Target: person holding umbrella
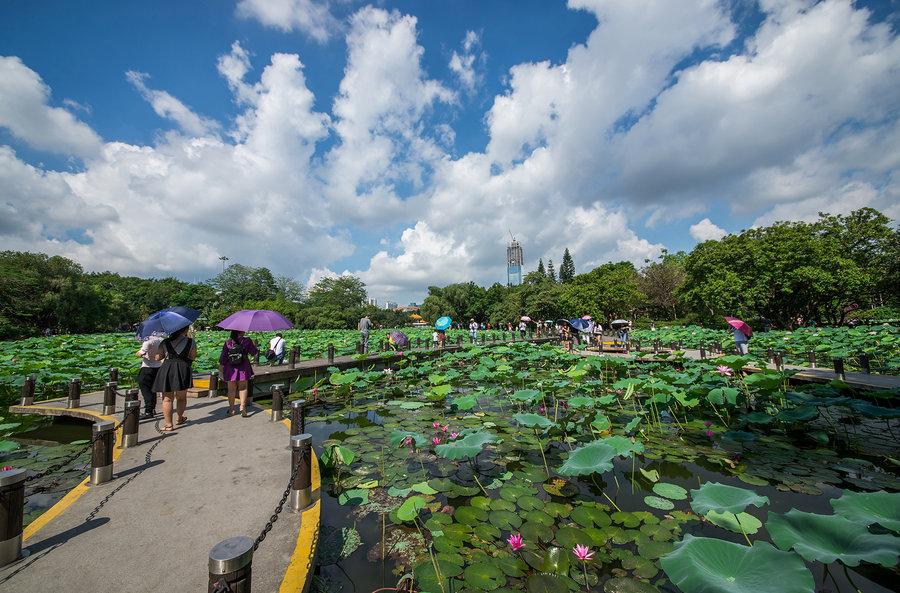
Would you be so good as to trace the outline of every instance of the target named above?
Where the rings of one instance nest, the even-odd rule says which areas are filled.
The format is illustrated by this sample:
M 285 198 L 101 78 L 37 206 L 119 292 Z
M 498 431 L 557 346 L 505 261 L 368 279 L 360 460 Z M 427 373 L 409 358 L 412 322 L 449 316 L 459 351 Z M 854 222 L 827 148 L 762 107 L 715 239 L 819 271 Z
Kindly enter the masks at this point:
M 175 425 L 183 425 L 187 420 L 185 415 L 187 390 L 192 384 L 192 363 L 196 356 L 196 345 L 189 333 L 190 326 L 186 325 L 173 333 L 160 344 L 165 356 L 154 381 L 152 391 L 162 393 L 162 409 L 165 423 L 161 430 L 165 432 L 173 431 Z M 173 425 L 173 401 L 178 415 L 177 421 Z
M 245 332 L 232 329 L 228 339 L 224 342 L 219 361 L 220 367 L 220 375 L 227 383 L 227 394 L 229 405 L 227 415 L 231 416 L 235 414 L 234 407 L 236 396 L 240 398 L 240 410 L 242 418 L 248 416 L 246 409 L 249 393 L 248 384 L 254 373 L 249 357 L 254 356 L 259 352 L 255 343 L 245 336 Z
M 470 343 L 475 344 L 477 340 L 477 333 L 479 328 L 479 324 L 472 318 L 470 321 L 469 325 Z
M 151 335 L 144 340 L 136 355 L 141 358 L 141 365 L 138 376 L 138 384 L 144 403 L 144 412 L 139 418 L 148 419 L 155 417 L 157 394 L 153 389 L 156 377 L 162 364 L 164 353 L 161 348 L 162 337 Z
M 724 319 L 729 325 L 734 337 L 735 347 L 739 354 L 744 355 L 748 355 L 748 346 L 749 340 L 752 336 L 752 328 L 745 322 L 739 319 L 727 315 Z

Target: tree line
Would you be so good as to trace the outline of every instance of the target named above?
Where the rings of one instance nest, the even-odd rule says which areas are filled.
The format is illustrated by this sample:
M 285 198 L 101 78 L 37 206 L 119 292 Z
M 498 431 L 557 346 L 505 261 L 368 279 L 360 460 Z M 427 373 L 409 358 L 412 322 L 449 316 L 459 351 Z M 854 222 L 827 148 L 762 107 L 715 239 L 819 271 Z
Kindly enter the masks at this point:
M 842 324 L 851 319 L 900 319 L 900 234 L 891 219 L 876 210 L 864 207 L 847 215 L 821 215 L 815 222 L 781 222 L 698 244 L 691 252 L 664 253 L 655 261 L 646 260 L 640 269 L 628 262 L 607 263 L 582 274 L 575 274 L 573 258 L 566 248 L 558 279 L 551 259 L 545 268 L 542 258 L 536 270 L 525 275 L 520 286 L 493 285 L 484 289 L 472 282 L 430 287 L 420 312 L 428 320 L 443 315 L 466 320 L 471 318 L 496 324 L 514 321 L 524 314 L 543 320 L 589 315 L 601 321 L 622 317 L 638 322 L 691 323 L 719 326 L 723 315 L 735 315 L 761 327 L 793 327 L 799 318 L 823 324 Z
M 900 233 L 891 219 L 872 208 L 864 208 L 845 215 L 822 215 L 814 222 L 781 222 L 698 244 L 691 252 L 666 253 L 638 268 L 628 262 L 611 262 L 576 275 L 573 255 L 566 249 L 557 275 L 551 260 L 524 276 L 521 286 L 492 285 L 484 288 L 472 282 L 430 287 L 419 313 L 429 322 L 445 314 L 465 323 L 469 318 L 496 324 L 514 321 L 524 314 L 540 320 L 589 315 L 604 321 L 621 316 L 638 322 L 720 324 L 722 315 L 735 315 L 758 325 L 789 327 L 798 319 L 838 325 L 853 317 L 900 319 Z M 410 322 L 409 315 L 366 305 L 366 285 L 357 277 L 324 278 L 308 290 L 292 278 L 273 275 L 269 269 L 233 264 L 207 282 L 191 283 L 172 278 L 148 279 L 109 273 L 86 273 L 79 264 L 63 257 L 32 253 L 0 251 L 0 276 L 5 282 L 0 294 L 0 340 L 46 333 L 69 333 L 129 330 L 149 314 L 169 306 L 182 305 L 201 310 L 200 325 L 211 326 L 237 310 L 244 308 L 278 310 L 302 329 L 352 328 L 364 313 L 378 325 L 401 326 Z

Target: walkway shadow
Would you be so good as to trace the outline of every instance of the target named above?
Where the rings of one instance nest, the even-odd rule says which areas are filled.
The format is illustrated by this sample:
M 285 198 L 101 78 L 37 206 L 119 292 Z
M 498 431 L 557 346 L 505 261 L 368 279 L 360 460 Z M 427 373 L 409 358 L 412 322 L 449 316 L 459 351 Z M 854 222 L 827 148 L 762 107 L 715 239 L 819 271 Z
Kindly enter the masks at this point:
M 218 421 L 231 420 L 238 422 L 242 419 L 238 410 L 232 418 L 227 415 L 227 405 L 219 410 L 216 410 L 209 413 L 204 417 L 194 420 L 189 420 L 187 426 L 204 424 Z M 251 417 L 261 413 L 265 413 L 264 409 L 257 407 L 252 407 L 248 409 L 248 411 Z
M 153 460 L 149 463 L 141 464 L 114 474 L 115 478 L 122 478 L 145 470 L 162 464 L 166 460 Z
M 32 555 L 36 555 L 49 548 L 54 548 L 67 542 L 77 536 L 102 526 L 111 521 L 109 517 L 99 517 L 75 526 L 48 538 L 25 546 L 25 547 Z

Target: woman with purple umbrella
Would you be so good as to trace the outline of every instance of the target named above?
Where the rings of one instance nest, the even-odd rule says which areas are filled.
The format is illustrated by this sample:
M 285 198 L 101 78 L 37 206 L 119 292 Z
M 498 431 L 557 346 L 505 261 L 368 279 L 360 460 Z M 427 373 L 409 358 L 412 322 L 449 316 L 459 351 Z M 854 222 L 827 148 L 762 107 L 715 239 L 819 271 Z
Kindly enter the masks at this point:
M 255 343 L 245 336 L 245 332 L 232 329 L 229 337 L 224 344 L 219 358 L 220 370 L 220 375 L 227 385 L 227 394 L 229 405 L 227 415 L 231 416 L 235 414 L 234 407 L 236 395 L 239 395 L 241 417 L 248 417 L 246 408 L 249 394 L 248 385 L 254 373 L 249 357 L 254 356 L 259 352 Z

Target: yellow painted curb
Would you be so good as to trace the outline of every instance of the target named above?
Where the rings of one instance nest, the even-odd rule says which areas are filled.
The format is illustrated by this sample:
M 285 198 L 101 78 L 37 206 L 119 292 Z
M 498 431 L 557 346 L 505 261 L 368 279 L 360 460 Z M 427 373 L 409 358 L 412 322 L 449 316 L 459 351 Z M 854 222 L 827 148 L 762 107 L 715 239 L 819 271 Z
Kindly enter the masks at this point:
M 82 496 L 89 491 L 89 477 L 84 479 L 55 504 L 30 523 L 23 531 L 23 541 L 26 541 L 77 501 Z M 113 450 L 113 460 L 114 464 L 121 456 L 123 450 L 121 446 L 122 440 L 122 429 L 120 426 L 116 432 L 116 445 Z M 101 420 L 116 421 L 114 417 L 105 415 L 91 410 L 78 409 L 82 412 Z M 29 409 L 58 409 L 51 406 L 23 406 Z
M 300 513 L 300 519 L 301 523 L 295 548 L 279 589 L 279 593 L 295 593 L 306 592 L 309 586 L 314 567 L 321 516 L 321 502 L 320 491 L 321 483 L 318 459 L 312 451 L 311 486 L 314 501 L 312 505 Z M 290 420 L 286 419 L 281 422 L 290 428 Z

